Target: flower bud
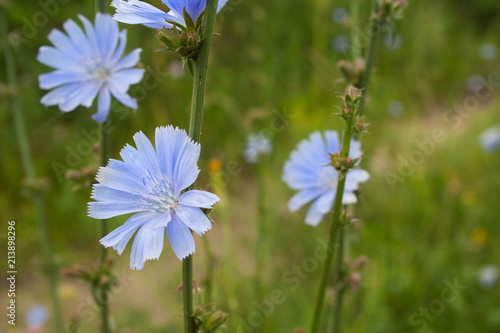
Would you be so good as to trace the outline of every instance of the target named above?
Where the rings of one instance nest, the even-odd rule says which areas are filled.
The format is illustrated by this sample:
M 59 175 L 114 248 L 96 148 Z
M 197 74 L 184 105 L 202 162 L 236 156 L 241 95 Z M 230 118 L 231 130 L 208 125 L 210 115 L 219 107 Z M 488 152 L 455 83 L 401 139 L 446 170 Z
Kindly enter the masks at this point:
M 204 326 L 207 331 L 214 331 L 221 327 L 226 321 L 228 315 L 225 313 L 221 311 L 217 311 L 211 315 L 207 318 Z

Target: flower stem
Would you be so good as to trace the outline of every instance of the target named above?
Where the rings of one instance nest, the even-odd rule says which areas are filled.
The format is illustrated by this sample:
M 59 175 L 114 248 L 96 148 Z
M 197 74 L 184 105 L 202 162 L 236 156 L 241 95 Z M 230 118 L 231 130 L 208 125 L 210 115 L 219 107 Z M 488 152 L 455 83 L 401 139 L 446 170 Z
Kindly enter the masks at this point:
M 339 333 L 340 331 L 341 317 L 343 301 L 344 287 L 343 282 L 345 273 L 344 264 L 344 254 L 345 232 L 345 228 L 341 226 L 339 230 L 337 239 L 338 247 L 336 260 L 336 264 L 335 266 L 337 270 L 336 281 L 336 289 L 334 315 L 333 333 Z
M 21 161 L 25 176 L 30 183 L 35 183 L 37 179 L 33 162 L 32 155 L 23 114 L 22 106 L 19 97 L 15 63 L 15 59 L 8 40 L 8 31 L 6 14 L 4 10 L 0 10 L 0 30 L 3 47 L 7 78 L 7 81 L 12 92 L 12 109 L 14 122 L 14 126 L 17 138 L 18 146 L 21 156 Z M 58 287 L 58 269 L 54 263 L 48 235 L 46 216 L 44 210 L 45 204 L 43 195 L 39 190 L 35 190 L 32 196 L 32 200 L 34 205 L 35 219 L 38 231 L 41 246 L 44 257 L 46 273 L 49 283 L 56 328 L 58 333 L 64 332 L 64 326 L 62 320 L 60 302 L 57 291 Z
M 336 245 L 337 235 L 341 227 L 341 222 L 340 217 L 342 209 L 342 201 L 345 187 L 346 177 L 343 177 L 338 183 L 334 205 L 332 222 L 327 243 L 328 244 L 327 257 L 324 264 L 315 306 L 312 326 L 311 333 L 315 333 L 319 331 L 320 322 L 326 288 L 330 271 L 331 264 L 336 247 L 341 245 Z M 352 124 L 347 124 L 347 126 L 343 136 L 343 145 L 341 154 L 344 158 L 349 155 L 349 152 L 352 135 Z
M 96 0 L 96 11 L 101 13 L 105 13 L 106 11 L 106 0 Z
M 110 291 L 107 286 L 100 289 L 100 295 L 95 299 L 100 309 L 101 321 L 101 333 L 110 333 L 111 331 L 109 320 L 109 302 L 108 298 Z M 101 137 L 100 148 L 100 165 L 104 167 L 107 163 L 109 158 L 110 144 L 110 138 L 108 129 L 109 127 L 109 115 L 107 120 L 102 124 L 100 126 Z M 107 255 L 107 248 L 103 246 L 100 246 L 100 254 L 99 259 L 100 271 L 103 272 Z M 104 219 L 100 224 L 100 239 L 106 236 L 108 232 L 108 221 Z M 96 0 L 96 11 L 102 13 L 106 13 L 106 0 Z
M 362 89 L 362 96 L 360 101 L 359 112 L 360 116 L 364 114 L 365 98 L 366 98 L 374 63 L 375 56 L 377 43 L 380 30 L 380 24 L 375 16 L 378 10 L 378 0 L 373 0 L 370 34 L 370 40 L 368 49 L 367 53 L 365 57 L 366 61 L 364 74 L 359 89 Z
M 189 136 L 196 142 L 200 142 L 204 104 L 204 100 L 209 56 L 215 22 L 217 11 L 218 0 L 207 0 L 206 8 L 202 26 L 204 39 L 201 45 L 198 57 L 194 66 L 194 73 L 191 112 L 190 117 Z M 193 314 L 193 300 L 192 277 L 192 254 L 183 260 L 183 274 L 184 326 L 185 333 L 195 333 L 195 326 Z M 192 187 L 196 186 L 193 183 Z
M 265 202 L 264 195 L 265 197 L 264 180 L 264 168 L 261 160 L 256 163 L 257 174 L 256 172 L 257 194 L 257 237 L 256 256 L 255 260 L 256 266 L 256 291 L 257 300 L 260 301 L 263 293 L 262 280 L 262 272 L 264 268 L 263 258 L 264 256 L 266 243 L 265 230 Z

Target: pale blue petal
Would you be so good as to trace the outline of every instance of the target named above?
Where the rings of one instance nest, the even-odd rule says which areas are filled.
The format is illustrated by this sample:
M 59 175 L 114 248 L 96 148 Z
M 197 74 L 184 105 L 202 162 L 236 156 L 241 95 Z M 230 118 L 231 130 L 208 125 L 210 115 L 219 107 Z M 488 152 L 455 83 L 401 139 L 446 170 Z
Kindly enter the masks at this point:
M 146 210 L 143 204 L 138 203 L 136 204 L 125 203 L 105 202 L 90 202 L 88 205 L 88 216 L 98 219 L 107 219 L 113 217 L 131 213 L 141 212 Z
M 144 192 L 145 188 L 142 179 L 144 177 L 142 173 L 137 173 L 137 170 L 133 166 L 117 160 L 110 160 L 110 161 L 107 167 L 101 167 L 98 172 L 96 178 L 98 182 L 105 186 L 121 191 L 136 193 Z
M 112 95 L 113 96 L 122 104 L 126 106 L 135 110 L 138 108 L 137 100 L 133 98 L 125 92 L 121 92 L 114 88 L 114 85 L 110 85 L 110 91 Z
M 102 202 L 128 203 L 133 204 L 137 202 L 137 197 L 130 192 L 117 190 L 106 186 L 102 184 L 93 184 L 91 198 L 97 201 Z
M 146 261 L 149 260 L 157 260 L 159 257 L 163 249 L 164 236 L 165 230 L 164 228 L 153 228 L 154 222 L 149 220 L 148 223 L 144 224 L 139 230 L 136 235 L 133 243 L 131 253 L 130 268 L 133 270 L 142 270 Z
M 174 171 L 173 185 L 179 195 L 182 190 L 194 183 L 197 178 L 200 171 L 197 166 L 197 162 L 199 158 L 201 148 L 199 144 L 193 142 L 191 139 L 187 138 L 178 153 L 179 158 L 177 159 L 175 164 Z
M 182 222 L 188 226 L 192 230 L 199 235 L 201 235 L 212 228 L 212 224 L 208 217 L 198 208 L 189 206 L 185 206 L 179 203 L 176 209 L 175 207 L 175 212 Z
M 121 93 L 127 92 L 131 84 L 135 84 L 141 81 L 143 77 L 145 70 L 141 69 L 134 68 L 132 69 L 128 69 L 112 74 L 110 78 L 110 82 L 114 88 Z
M 129 68 L 134 66 L 139 62 L 140 58 L 140 54 L 142 51 L 142 49 L 136 49 L 130 53 L 118 62 L 114 69 L 116 71 L 120 71 L 118 70 Z
M 90 21 L 82 15 L 78 15 L 79 18 L 82 22 L 84 26 L 86 35 L 89 41 L 89 45 L 91 46 L 92 50 L 92 51 L 97 53 L 99 52 L 99 48 L 98 39 L 96 35 L 96 31 L 95 31 L 94 27 Z
M 182 260 L 190 255 L 195 254 L 195 245 L 193 237 L 188 227 L 173 213 L 172 219 L 167 225 L 167 232 L 168 238 L 172 248 L 179 259 Z
M 60 103 L 60 110 L 63 112 L 68 112 L 74 110 L 78 105 L 82 105 L 88 108 L 92 105 L 92 103 L 100 89 L 99 85 L 91 83 L 87 83 L 81 85 L 80 89 L 74 91 L 68 94 L 65 98 L 64 102 Z
M 332 209 L 337 189 L 331 189 L 324 193 L 315 201 L 316 205 L 316 209 L 321 213 L 325 214 L 329 213 Z
M 111 97 L 109 89 L 107 86 L 104 86 L 100 92 L 99 95 L 98 100 L 98 104 L 97 113 L 92 116 L 93 119 L 100 123 L 103 123 L 106 119 L 109 113 L 110 109 L 111 101 Z
M 315 200 L 311 205 L 306 215 L 306 216 L 305 220 L 306 224 L 313 226 L 317 226 L 320 222 L 325 214 L 321 212 L 321 210 L 319 200 Z
M 141 157 L 141 158 L 146 164 L 149 172 L 153 172 L 155 170 L 159 168 L 159 164 L 157 156 L 155 150 L 153 146 L 147 137 L 140 131 L 135 134 L 133 138 L 136 144 L 137 150 Z
M 325 135 L 327 148 L 327 152 L 331 154 L 340 152 L 341 148 L 338 133 L 335 131 L 325 131 Z
M 119 35 L 119 44 L 110 62 L 113 67 L 119 62 L 123 55 L 127 42 L 127 30 L 122 30 Z
M 166 22 L 166 20 L 171 20 L 172 16 L 153 6 L 143 1 L 131 0 L 126 1 L 124 0 L 112 0 L 111 6 L 116 7 L 116 12 L 113 17 L 116 21 L 129 24 L 142 24 L 148 27 L 156 29 L 168 28 L 172 28 L 172 25 Z
M 82 80 L 82 74 L 77 72 L 65 70 L 57 70 L 52 72 L 40 75 L 39 78 L 39 87 L 42 89 L 51 89 L 65 84 L 74 83 L 78 82 Z
M 362 155 L 361 146 L 361 142 L 356 140 L 352 140 L 351 143 L 349 153 L 349 157 L 353 159 L 358 158 L 360 158 Z
M 289 210 L 292 212 L 298 211 L 302 206 L 306 204 L 320 196 L 325 190 L 320 188 L 312 188 L 310 189 L 302 190 L 297 193 L 289 200 L 288 205 Z
M 92 52 L 92 48 L 86 36 L 83 31 L 73 20 L 69 19 L 62 25 L 68 34 L 74 46 L 79 50 L 81 55 L 88 55 Z
M 82 56 L 78 49 L 74 46 L 72 42 L 64 33 L 57 29 L 54 29 L 49 33 L 48 38 L 56 48 L 70 57 L 74 59 L 77 58 L 81 58 Z
M 181 195 L 178 202 L 183 205 L 208 209 L 210 209 L 218 202 L 220 202 L 220 198 L 214 194 L 209 192 L 197 190 L 191 190 L 187 191 Z
M 81 89 L 85 84 L 83 83 L 73 83 L 75 84 L 70 84 L 59 87 L 53 90 L 48 93 L 41 99 L 41 103 L 46 106 L 56 105 L 62 103 L 66 100 L 66 96 L 72 93 Z
M 101 55 L 103 59 L 110 60 L 116 47 L 118 43 L 119 35 L 118 23 L 113 20 L 111 16 L 107 14 L 97 13 L 96 16 L 95 27 L 99 48 L 101 51 Z
M 223 7 L 224 7 L 228 0 L 219 0 L 218 3 L 218 7 L 217 12 L 219 12 L 222 8 Z
M 105 247 L 112 247 L 116 250 L 119 255 L 121 255 L 130 239 L 139 227 L 150 220 L 153 220 L 157 218 L 157 214 L 149 212 L 140 212 L 142 213 L 135 214 L 128 218 L 128 220 L 121 226 L 117 228 L 111 232 L 106 236 L 99 241 Z
M 159 127 L 156 129 L 155 138 L 156 150 L 161 170 L 164 172 L 169 180 L 173 182 L 174 176 L 174 170 L 180 150 L 183 144 L 188 138 L 186 132 L 177 128 L 174 129 L 171 125 L 166 127 Z M 179 195 L 181 190 L 183 189 L 179 189 Z
M 73 58 L 53 47 L 45 46 L 41 46 L 37 58 L 38 61 L 46 65 L 58 69 L 65 70 L 80 71 L 80 64 L 77 59 Z
M 351 192 L 344 192 L 342 203 L 344 205 L 354 204 L 357 203 L 357 198 L 355 194 Z

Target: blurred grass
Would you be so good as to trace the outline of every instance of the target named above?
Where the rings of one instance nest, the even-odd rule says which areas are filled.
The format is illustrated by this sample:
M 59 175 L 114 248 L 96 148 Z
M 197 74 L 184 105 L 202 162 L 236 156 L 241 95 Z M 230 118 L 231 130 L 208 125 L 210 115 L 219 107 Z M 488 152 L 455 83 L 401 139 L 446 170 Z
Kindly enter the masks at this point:
M 443 113 L 462 102 L 466 95 L 465 82 L 468 77 L 500 72 L 500 61 L 481 60 L 478 47 L 485 42 L 500 44 L 500 12 L 496 0 L 466 1 L 450 0 L 438 2 L 425 0 L 411 3 L 404 21 L 397 25 L 403 41 L 401 49 L 390 50 L 380 41 L 367 110 L 371 134 L 365 137 L 363 166 L 373 176 L 363 189 L 356 212 L 363 221 L 363 229 L 351 231 L 351 256 L 367 255 L 369 259 L 361 289 L 346 296 L 345 329 L 350 332 L 414 332 L 421 326 L 409 323 L 410 316 L 440 297 L 446 281 L 457 279 L 468 288 L 433 321 L 429 321 L 427 332 L 492 333 L 500 331 L 499 287 L 486 291 L 480 288 L 476 278 L 481 265 L 498 263 L 499 166 L 500 156 L 482 152 L 477 137 L 485 129 L 500 122 L 498 91 L 455 130 L 442 120 Z M 239 290 L 236 310 L 230 314 L 230 333 L 257 308 L 253 303 L 253 251 L 255 244 L 255 170 L 243 162 L 241 152 L 245 133 L 277 125 L 273 110 L 288 114 L 286 127 L 274 133 L 275 152 L 266 167 L 271 246 L 266 269 L 266 290 L 281 289 L 287 299 L 267 318 L 264 332 L 288 332 L 309 325 L 319 272 L 312 272 L 295 291 L 282 275 L 313 254 L 317 237 L 323 237 L 328 229 L 328 217 L 314 230 L 303 223 L 305 210 L 290 215 L 285 204 L 292 193 L 280 180 L 283 163 L 299 141 L 316 129 L 342 128 L 340 120 L 332 116 L 336 102 L 335 92 L 344 88 L 335 64 L 344 56 L 331 48 L 331 39 L 338 34 L 349 35 L 349 28 L 333 23 L 330 13 L 335 6 L 347 6 L 347 1 L 244 1 L 223 13 L 215 29 L 222 34 L 214 40 L 210 69 L 203 131 L 200 187 L 209 184 L 207 169 L 209 158 L 220 158 L 225 172 L 237 165 L 242 171 L 229 177 L 227 191 L 238 272 L 222 275 L 224 253 L 220 246 L 221 232 L 216 208 L 213 214 L 217 225 L 208 235 L 218 257 L 216 294 L 219 305 L 228 310 L 229 303 L 223 296 L 230 277 Z M 22 97 L 38 174 L 48 178 L 51 184 L 47 197 L 50 234 L 60 266 L 92 265 L 97 255 L 97 221 L 85 216 L 90 189 L 73 190 L 75 184 L 68 180 L 60 182 L 52 167 L 53 162 L 66 163 L 67 151 L 88 140 L 82 131 L 97 128 L 89 116 L 94 110 L 79 109 L 63 116 L 56 107 L 44 109 L 38 102 L 44 93 L 37 88 L 37 75 L 50 70 L 34 60 L 39 46 L 48 45 L 47 34 L 78 13 L 93 17 L 92 2 L 72 0 L 20 47 L 17 58 Z M 129 248 L 117 263 L 125 289 L 112 299 L 114 323 L 121 329 L 129 328 L 135 332 L 179 332 L 181 321 L 181 295 L 175 290 L 181 280 L 180 265 L 167 244 L 159 261 L 148 262 L 143 272 L 128 271 Z M 177 79 L 169 70 L 176 57 L 154 52 L 159 46 L 151 30 L 144 27 L 120 25 L 129 31 L 128 50 L 143 47 L 142 65 L 161 75 L 158 86 L 148 91 L 143 99 L 141 89 L 132 90 L 140 100 L 138 112 L 113 114 L 112 155 L 117 159 L 119 151 L 139 129 L 151 137 L 156 126 L 170 124 L 187 129 L 191 82 L 188 73 Z M 48 303 L 47 287 L 41 273 L 42 263 L 30 203 L 22 194 L 19 185 L 22 179 L 7 92 L 0 96 L 0 115 L 2 150 L 0 172 L 0 208 L 2 220 L 15 219 L 18 225 L 19 287 L 23 305 L 19 310 L 21 317 L 31 303 Z M 429 138 L 434 128 L 442 128 L 449 138 L 392 192 L 386 181 L 387 172 L 397 172 L 399 155 L 407 158 L 417 147 L 414 141 Z M 89 295 L 84 284 L 65 279 L 61 288 L 67 318 L 79 319 L 81 332 L 94 332 L 96 323 L 84 303 Z M 40 5 L 24 0 L 9 3 L 9 24 L 13 32 L 17 32 L 41 10 Z M 204 275 L 202 243 L 197 239 L 198 254 L 195 258 L 195 278 L 201 281 Z M 400 117 L 390 117 L 386 105 L 395 99 L 403 102 L 405 109 Z M 95 163 L 93 153 L 88 153 L 77 168 Z M 363 1 L 362 18 L 367 18 L 368 1 Z M 114 218 L 113 226 L 121 224 L 125 218 Z M 0 70 L 0 79 L 4 82 L 4 70 Z

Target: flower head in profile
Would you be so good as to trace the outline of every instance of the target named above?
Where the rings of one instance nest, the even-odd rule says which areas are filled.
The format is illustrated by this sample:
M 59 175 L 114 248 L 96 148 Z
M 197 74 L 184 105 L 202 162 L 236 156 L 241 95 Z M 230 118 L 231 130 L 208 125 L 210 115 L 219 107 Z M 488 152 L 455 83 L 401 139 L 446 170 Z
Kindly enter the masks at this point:
M 135 133 L 134 139 L 137 149 L 127 144 L 120 153 L 123 161 L 111 159 L 108 165 L 100 169 L 97 175 L 98 184 L 93 185 L 92 199 L 97 201 L 89 203 L 89 216 L 98 219 L 105 219 L 134 212 L 125 223 L 100 240 L 105 247 L 112 247 L 121 255 L 132 236 L 137 231 L 132 247 L 130 268 L 141 270 L 147 260 L 158 259 L 163 249 L 165 229 L 171 246 L 177 256 L 181 260 L 195 252 L 195 245 L 191 230 L 201 235 L 211 228 L 211 222 L 200 208 L 209 209 L 220 200 L 215 194 L 198 190 L 183 191 L 194 183 L 199 173 L 197 163 L 200 153 L 200 145 L 192 141 L 184 130 L 168 126 L 157 128 L 155 137 L 156 149 L 142 132 Z
M 56 29 L 52 30 L 48 37 L 54 46 L 41 46 L 37 60 L 46 65 L 54 68 L 57 70 L 39 76 L 40 89 L 53 89 L 41 99 L 41 103 L 47 106 L 58 105 L 62 112 L 70 112 L 80 105 L 89 108 L 98 94 L 97 111 L 92 118 L 101 123 L 105 121 L 109 113 L 111 102 L 111 95 L 124 105 L 133 109 L 137 109 L 137 101 L 129 96 L 127 92 L 131 85 L 139 82 L 144 74 L 144 69 L 132 68 L 139 62 L 141 49 L 136 49 L 123 58 L 127 35 L 126 29 L 120 32 L 116 21 L 113 21 L 110 15 L 97 13 L 95 20 L 95 27 L 87 18 L 78 15 L 84 26 L 84 30 L 71 19 L 63 24 L 66 34 Z
M 197 21 L 204 10 L 206 6 L 206 0 L 161 0 L 170 10 L 166 12 L 145 2 L 137 0 L 113 0 L 111 6 L 116 8 L 114 19 L 120 22 L 131 24 L 141 24 L 158 30 L 166 28 L 171 29 L 174 23 L 186 28 L 186 23 L 184 17 L 184 8 L 194 23 Z M 218 11 L 226 4 L 227 0 L 218 0 Z
M 297 149 L 292 152 L 289 159 L 285 164 L 282 179 L 291 188 L 299 191 L 288 202 L 289 211 L 295 212 L 308 203 L 313 201 L 306 215 L 306 223 L 315 227 L 332 208 L 337 188 L 339 173 L 330 163 L 330 155 L 341 152 L 341 145 L 336 131 L 325 131 L 324 136 L 319 132 L 314 132 L 306 139 L 299 143 Z M 360 183 L 366 182 L 369 178 L 369 174 L 365 171 L 360 169 L 350 169 L 347 173 L 343 201 L 344 205 L 356 203 L 357 199 L 355 192 L 358 188 Z M 353 159 L 361 157 L 360 142 L 352 140 L 349 157 Z
M 273 148 L 272 143 L 268 136 L 264 133 L 253 133 L 249 135 L 245 149 L 244 154 L 245 158 L 248 163 L 257 163 L 263 156 L 267 156 L 271 153 Z
M 500 148 L 500 126 L 495 126 L 491 128 L 490 128 L 482 133 L 480 136 L 479 140 L 483 149 L 488 153 L 492 153 L 496 151 Z

